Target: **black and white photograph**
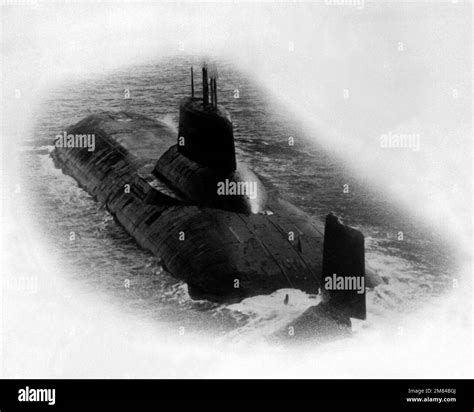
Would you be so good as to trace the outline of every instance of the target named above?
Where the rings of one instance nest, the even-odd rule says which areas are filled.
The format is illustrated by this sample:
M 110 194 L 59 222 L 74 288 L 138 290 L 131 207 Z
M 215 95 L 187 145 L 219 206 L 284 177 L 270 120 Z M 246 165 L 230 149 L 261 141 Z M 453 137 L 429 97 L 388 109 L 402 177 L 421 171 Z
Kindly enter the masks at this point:
M 356 0 L 207 1 L 1 0 L 1 190 L 0 389 L 0 409 L 70 407 L 68 382 L 87 385 L 118 385 L 114 392 L 126 397 L 126 385 L 143 379 L 151 392 L 165 381 L 188 387 L 211 400 L 245 398 L 245 389 L 226 394 L 221 382 L 249 382 L 260 399 L 298 399 L 297 385 L 285 387 L 284 382 L 301 382 L 305 399 L 333 399 L 335 393 L 318 385 L 343 383 L 339 401 L 357 380 L 411 380 L 379 391 L 392 392 L 398 406 L 459 406 L 474 375 L 473 351 L 472 72 L 472 2 L 468 0 L 394 1 Z M 254 388 L 271 379 L 277 385 L 261 391 Z M 170 396 L 162 386 L 155 398 Z

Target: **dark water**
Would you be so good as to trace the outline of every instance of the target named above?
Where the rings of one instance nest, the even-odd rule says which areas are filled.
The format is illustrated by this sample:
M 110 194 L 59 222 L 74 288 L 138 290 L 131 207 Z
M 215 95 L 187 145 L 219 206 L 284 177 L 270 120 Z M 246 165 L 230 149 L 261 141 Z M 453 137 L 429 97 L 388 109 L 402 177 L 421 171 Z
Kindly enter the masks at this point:
M 195 331 L 205 330 L 224 336 L 271 330 L 315 302 L 316 298 L 297 291 L 291 292 L 291 310 L 282 311 L 282 293 L 278 292 L 269 297 L 256 297 L 237 305 L 219 305 L 203 301 L 193 301 L 188 297 L 186 286 L 162 271 L 154 256 L 140 249 L 133 240 L 112 218 L 106 211 L 77 186 L 74 180 L 55 169 L 48 154 L 55 136 L 90 113 L 103 110 L 124 110 L 137 112 L 176 125 L 180 99 L 189 94 L 189 66 L 199 66 L 200 59 L 180 57 L 147 65 L 117 70 L 107 74 L 65 84 L 51 91 L 36 115 L 36 133 L 25 144 L 23 159 L 25 167 L 24 183 L 32 195 L 31 205 L 39 229 L 50 243 L 52 254 L 65 263 L 64 277 L 80 288 L 93 293 L 105 293 L 115 297 L 121 309 L 174 325 L 179 324 Z M 455 258 L 433 231 L 408 218 L 408 213 L 396 208 L 393 202 L 375 191 L 343 164 L 330 158 L 317 144 L 317 137 L 306 131 L 304 126 L 295 122 L 294 117 L 248 78 L 234 70 L 229 63 L 219 62 L 218 90 L 220 102 L 232 115 L 238 158 L 277 185 L 291 202 L 317 218 L 322 218 L 331 210 L 344 217 L 345 222 L 361 230 L 366 236 L 366 251 L 369 262 L 389 282 L 368 293 L 368 316 L 377 313 L 388 320 L 393 312 L 410 312 L 450 288 Z M 294 137 L 300 143 L 292 147 L 288 145 L 288 136 Z M 350 193 L 344 194 L 342 188 L 345 183 L 350 184 Z M 77 233 L 75 242 L 68 239 L 71 231 Z M 131 99 L 124 99 L 124 89 L 129 89 Z M 399 231 L 403 231 L 403 240 L 396 239 Z M 236 88 L 240 98 L 233 98 Z M 124 287 L 128 279 L 130 287 Z

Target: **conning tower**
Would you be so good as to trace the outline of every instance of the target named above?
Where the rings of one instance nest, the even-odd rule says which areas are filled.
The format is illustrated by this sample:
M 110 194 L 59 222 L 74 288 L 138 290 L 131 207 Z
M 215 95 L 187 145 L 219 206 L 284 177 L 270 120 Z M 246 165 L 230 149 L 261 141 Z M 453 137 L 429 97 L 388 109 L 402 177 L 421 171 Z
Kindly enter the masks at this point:
M 258 177 L 243 164 L 237 164 L 234 143 L 233 126 L 229 113 L 222 107 L 218 106 L 217 87 L 217 72 L 209 73 L 208 68 L 205 64 L 202 68 L 202 97 L 196 97 L 194 89 L 194 73 L 191 67 L 191 96 L 182 100 L 180 106 L 177 144 L 173 146 L 156 162 L 154 174 L 165 182 L 191 203 L 217 208 L 246 213 L 259 213 L 263 211 L 267 198 L 266 190 Z M 237 189 L 252 189 L 245 192 L 228 193 L 219 193 L 218 187 Z
M 218 108 L 217 99 L 217 72 L 208 77 L 208 68 L 204 65 L 202 72 L 203 96 L 199 98 L 194 97 L 194 80 L 193 71 L 191 67 L 191 82 L 192 88 L 191 97 L 185 99 L 181 102 L 179 115 L 178 144 L 178 149 L 180 153 L 199 164 L 229 172 L 236 171 L 236 164 L 233 129 L 229 113 L 223 109 Z

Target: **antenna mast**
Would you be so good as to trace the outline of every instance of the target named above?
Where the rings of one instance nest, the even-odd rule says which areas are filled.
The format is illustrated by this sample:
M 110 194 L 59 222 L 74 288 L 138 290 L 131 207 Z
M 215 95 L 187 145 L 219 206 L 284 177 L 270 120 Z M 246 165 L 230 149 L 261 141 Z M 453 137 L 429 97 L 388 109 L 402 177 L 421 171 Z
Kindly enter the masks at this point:
M 208 74 L 207 67 L 204 66 L 202 69 L 203 79 L 203 104 L 205 108 L 209 103 L 209 93 Z

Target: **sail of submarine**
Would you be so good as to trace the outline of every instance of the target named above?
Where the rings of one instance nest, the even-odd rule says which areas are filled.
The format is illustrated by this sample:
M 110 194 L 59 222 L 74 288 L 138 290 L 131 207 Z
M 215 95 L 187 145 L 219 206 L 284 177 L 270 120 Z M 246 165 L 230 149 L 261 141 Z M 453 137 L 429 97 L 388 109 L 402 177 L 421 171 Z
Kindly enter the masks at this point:
M 140 246 L 156 255 L 170 274 L 187 283 L 190 296 L 195 299 L 207 299 L 215 301 L 237 301 L 246 297 L 271 293 L 282 288 L 295 288 L 314 294 L 322 292 L 326 300 L 344 316 L 365 319 L 365 294 L 352 290 L 327 290 L 324 280 L 327 276 L 364 277 L 366 287 L 373 287 L 381 281 L 375 273 L 366 267 L 364 255 L 364 237 L 360 232 L 343 224 L 333 213 L 327 215 L 325 224 L 311 217 L 282 198 L 274 186 L 260 177 L 236 159 L 232 122 L 229 114 L 217 101 L 217 81 L 215 76 L 209 77 L 206 65 L 202 69 L 203 96 L 195 97 L 193 69 L 191 67 L 191 97 L 184 98 L 180 104 L 178 135 L 165 123 L 132 112 L 101 112 L 87 117 L 68 129 L 67 134 L 95 134 L 95 150 L 77 147 L 55 147 L 51 154 L 56 166 L 75 179 L 82 188 L 104 205 Z M 254 188 L 253 196 L 244 190 L 222 193 L 223 182 L 229 187 Z

